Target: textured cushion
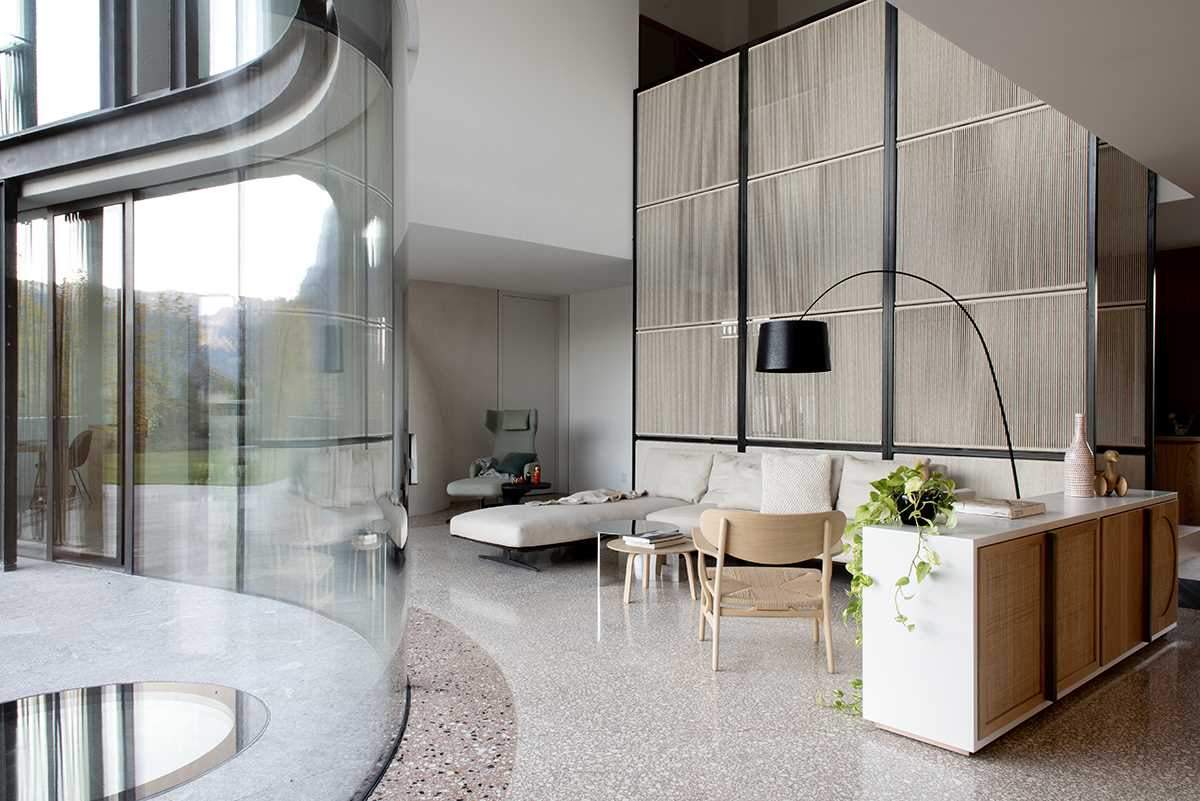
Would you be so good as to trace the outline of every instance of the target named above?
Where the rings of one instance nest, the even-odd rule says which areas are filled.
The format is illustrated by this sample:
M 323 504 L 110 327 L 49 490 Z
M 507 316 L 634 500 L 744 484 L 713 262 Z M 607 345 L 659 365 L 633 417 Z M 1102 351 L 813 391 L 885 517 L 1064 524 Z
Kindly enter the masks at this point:
M 529 429 L 529 414 L 527 410 L 504 410 L 501 416 L 501 429 L 508 431 L 521 431 Z
M 708 490 L 701 499 L 701 504 L 710 504 L 718 507 L 758 511 L 761 505 L 762 484 L 761 456 L 757 454 L 734 454 L 718 452 L 714 454 L 712 466 L 708 482 Z
M 842 475 L 837 498 L 836 508 L 845 514 L 848 521 L 854 518 L 856 509 L 869 500 L 871 490 L 870 483 L 883 478 L 898 467 L 908 464 L 910 462 L 894 460 L 870 460 L 846 456 L 843 461 Z
M 648 514 L 646 519 L 655 522 L 665 523 L 675 526 L 682 532 L 689 535 L 693 528 L 699 528 L 701 514 L 707 510 L 717 508 L 715 504 L 705 503 L 691 505 L 675 506 Z
M 713 459 L 712 452 L 675 450 L 654 448 L 647 452 L 644 470 L 640 471 L 642 485 L 638 488 L 653 497 L 675 498 L 690 504 L 698 502 L 706 491 Z
M 832 508 L 830 487 L 831 457 L 825 453 L 803 454 L 763 453 L 762 458 L 763 485 L 761 511 L 770 514 L 796 514 L 828 511 Z
M 676 499 L 644 497 L 635 499 L 601 504 L 532 506 L 527 504 L 491 507 L 459 514 L 451 518 L 450 529 L 452 535 L 500 547 L 517 548 L 541 547 L 595 538 L 597 534 L 589 528 L 593 524 L 610 520 L 641 519 L 658 510 L 679 505 Z
M 720 603 L 722 607 L 768 611 L 809 610 L 821 608 L 821 571 L 806 568 L 766 567 L 726 567 L 722 570 Z M 710 580 L 715 580 L 716 568 L 708 567 L 706 571 Z
M 499 472 L 515 476 L 522 476 L 526 464 L 538 462 L 537 453 L 518 452 L 513 452 L 507 454 L 499 460 L 497 468 Z

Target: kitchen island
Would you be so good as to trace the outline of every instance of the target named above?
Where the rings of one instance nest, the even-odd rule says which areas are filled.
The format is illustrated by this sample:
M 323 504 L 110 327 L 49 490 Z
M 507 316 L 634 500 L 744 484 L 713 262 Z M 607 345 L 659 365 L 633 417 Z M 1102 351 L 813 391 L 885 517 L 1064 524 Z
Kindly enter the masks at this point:
M 957 526 L 930 540 L 942 563 L 924 582 L 912 585 L 917 597 L 900 603 L 915 628 L 911 632 L 897 622 L 893 596 L 894 581 L 908 572 L 917 544 L 915 528 L 896 525 L 864 528 L 863 570 L 876 581 L 863 595 L 863 717 L 884 729 L 964 754 L 972 754 L 1175 627 L 1178 595 L 1177 565 L 1178 503 L 1176 493 L 1132 490 L 1123 498 L 1069 498 L 1057 493 L 1033 498 L 1047 504 L 1044 514 L 1017 520 L 961 515 Z

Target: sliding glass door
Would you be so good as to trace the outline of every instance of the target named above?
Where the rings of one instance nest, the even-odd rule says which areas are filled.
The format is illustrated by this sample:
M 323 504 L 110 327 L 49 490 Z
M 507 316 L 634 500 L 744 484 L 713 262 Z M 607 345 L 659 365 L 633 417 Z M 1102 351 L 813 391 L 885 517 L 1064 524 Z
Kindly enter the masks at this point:
M 120 362 L 124 254 L 122 205 L 112 205 L 53 216 L 54 326 L 54 364 L 52 375 L 53 453 L 51 459 L 54 483 L 50 495 L 55 520 L 54 557 L 94 560 L 120 564 L 123 552 L 120 487 L 122 442 L 120 418 L 121 387 Z

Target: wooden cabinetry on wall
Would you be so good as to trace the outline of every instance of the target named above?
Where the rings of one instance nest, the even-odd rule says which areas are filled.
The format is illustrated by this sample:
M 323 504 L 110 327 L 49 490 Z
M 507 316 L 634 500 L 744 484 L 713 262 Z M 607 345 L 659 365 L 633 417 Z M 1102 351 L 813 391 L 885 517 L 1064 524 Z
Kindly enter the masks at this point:
M 1143 641 L 1146 621 L 1144 548 L 1146 539 L 1143 526 L 1145 511 L 1136 510 L 1103 518 L 1101 525 L 1101 649 L 1102 663 L 1107 664 L 1117 659 Z
M 1099 522 L 1089 521 L 1053 532 L 1054 544 L 1053 572 L 1055 635 L 1055 679 L 1058 692 L 1064 692 L 1085 679 L 1101 666 L 1100 625 L 1101 547 Z
M 1154 506 L 1145 511 L 1150 553 L 1149 565 L 1150 597 L 1150 631 L 1152 638 L 1177 621 L 1178 583 L 1178 527 L 1179 507 L 1176 501 Z
M 1044 644 L 1045 640 L 1045 572 L 1046 534 L 1037 534 L 1015 540 L 981 548 L 977 558 L 978 581 L 979 671 L 978 679 L 979 737 L 985 737 L 1035 708 L 1045 700 Z

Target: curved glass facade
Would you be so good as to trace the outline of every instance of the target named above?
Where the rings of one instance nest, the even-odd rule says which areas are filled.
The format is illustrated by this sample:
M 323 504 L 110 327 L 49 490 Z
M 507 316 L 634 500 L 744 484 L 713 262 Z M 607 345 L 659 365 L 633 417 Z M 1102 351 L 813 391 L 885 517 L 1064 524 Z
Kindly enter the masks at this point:
M 390 3 L 282 0 L 69 0 L 72 14 L 52 13 L 57 0 L 0 0 L 0 149 L 26 147 L 24 130 L 83 114 L 71 124 L 108 151 L 84 164 L 58 163 L 51 177 L 0 176 L 18 187 L 17 248 L 16 505 L 3 511 L 16 521 L 20 557 L 89 564 L 247 598 L 266 633 L 260 654 L 239 644 L 236 677 L 188 674 L 186 659 L 174 679 L 222 682 L 254 693 L 276 682 L 279 699 L 294 693 L 294 678 L 275 672 L 291 646 L 297 659 L 345 691 L 317 701 L 304 743 L 267 732 L 254 750 L 278 755 L 277 774 L 244 797 L 265 798 L 309 783 L 314 798 L 351 798 L 366 794 L 398 740 L 405 708 L 403 672 L 405 495 L 403 327 L 398 324 L 404 288 L 395 253 L 404 228 L 394 204 L 393 156 L 397 119 L 390 44 L 403 24 Z M 243 623 L 211 619 L 205 596 L 168 595 L 181 641 L 207 645 Z M 46 57 L 70 47 L 79 57 L 68 83 Z M 340 625 L 362 645 L 330 646 L 329 622 Z M 239 770 L 240 757 L 196 784 L 199 798 L 221 773 Z M 262 617 L 263 601 L 285 603 L 287 614 Z M 274 727 L 288 726 L 266 691 Z M 53 127 L 28 136 L 56 136 Z

